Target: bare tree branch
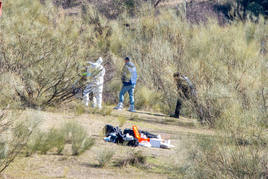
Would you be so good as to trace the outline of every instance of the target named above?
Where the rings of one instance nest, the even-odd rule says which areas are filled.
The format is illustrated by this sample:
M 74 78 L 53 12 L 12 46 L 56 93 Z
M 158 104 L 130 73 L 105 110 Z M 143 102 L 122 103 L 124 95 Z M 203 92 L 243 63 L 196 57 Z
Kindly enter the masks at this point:
M 162 0 L 157 0 L 155 4 L 154 3 L 154 8 L 156 8 Z

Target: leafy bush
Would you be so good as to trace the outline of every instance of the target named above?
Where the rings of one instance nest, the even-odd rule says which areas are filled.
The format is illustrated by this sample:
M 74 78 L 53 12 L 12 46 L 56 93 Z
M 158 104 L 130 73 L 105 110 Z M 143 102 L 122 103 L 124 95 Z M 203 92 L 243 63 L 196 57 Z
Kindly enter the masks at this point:
M 101 151 L 99 154 L 98 152 L 97 158 L 98 164 L 99 162 L 99 167 L 103 168 L 103 167 L 107 166 L 112 159 L 115 153 L 116 152 L 108 150 L 105 150 Z
M 95 144 L 94 139 L 88 137 L 86 130 L 81 126 L 78 124 L 74 122 L 69 122 L 64 125 L 63 130 L 65 134 L 65 140 L 68 141 L 72 144 L 72 155 L 79 155 L 87 150 L 88 150 Z

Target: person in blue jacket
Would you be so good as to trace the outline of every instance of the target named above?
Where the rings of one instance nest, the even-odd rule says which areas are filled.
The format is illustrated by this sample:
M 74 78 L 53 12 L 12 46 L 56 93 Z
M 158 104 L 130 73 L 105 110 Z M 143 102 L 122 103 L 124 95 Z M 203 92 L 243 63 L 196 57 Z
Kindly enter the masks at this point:
M 130 106 L 129 109 L 130 112 L 135 112 L 134 99 L 134 90 L 136 85 L 137 79 L 137 73 L 135 65 L 131 62 L 129 57 L 125 57 L 125 64 L 122 70 L 121 77 L 121 78 L 123 85 L 119 95 L 119 102 L 117 106 L 113 109 L 120 110 L 124 109 L 123 108 L 124 96 L 127 91 L 129 95 Z

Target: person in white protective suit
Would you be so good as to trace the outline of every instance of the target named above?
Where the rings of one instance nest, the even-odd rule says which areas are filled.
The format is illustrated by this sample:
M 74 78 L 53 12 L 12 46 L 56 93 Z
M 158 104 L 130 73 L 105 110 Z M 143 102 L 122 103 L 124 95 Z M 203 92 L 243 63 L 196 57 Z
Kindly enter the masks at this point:
M 94 63 L 92 62 L 88 62 L 89 65 L 91 65 L 87 67 L 88 71 L 87 73 L 87 77 L 91 77 L 89 82 L 83 92 L 83 100 L 85 105 L 88 106 L 90 101 L 90 97 L 89 96 L 92 91 L 93 95 L 93 105 L 94 109 L 96 107 L 100 109 L 102 108 L 102 97 L 103 87 L 104 81 L 105 69 L 102 65 L 103 60 L 100 56 L 97 61 Z

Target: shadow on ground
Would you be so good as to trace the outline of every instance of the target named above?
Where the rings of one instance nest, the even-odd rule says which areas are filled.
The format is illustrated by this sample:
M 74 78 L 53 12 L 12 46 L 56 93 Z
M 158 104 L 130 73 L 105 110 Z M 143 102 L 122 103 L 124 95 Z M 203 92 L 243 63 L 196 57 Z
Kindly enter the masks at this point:
M 128 118 L 128 120 L 138 122 L 143 122 L 153 124 L 161 124 L 174 126 L 178 126 L 192 128 L 196 128 L 198 125 L 198 121 L 191 119 L 180 118 L 180 119 L 168 117 L 167 115 L 154 113 L 139 111 L 132 113 L 124 111 L 119 111 L 121 112 L 112 112 L 112 114 L 111 115 L 115 117 L 123 117 L 121 116 Z

